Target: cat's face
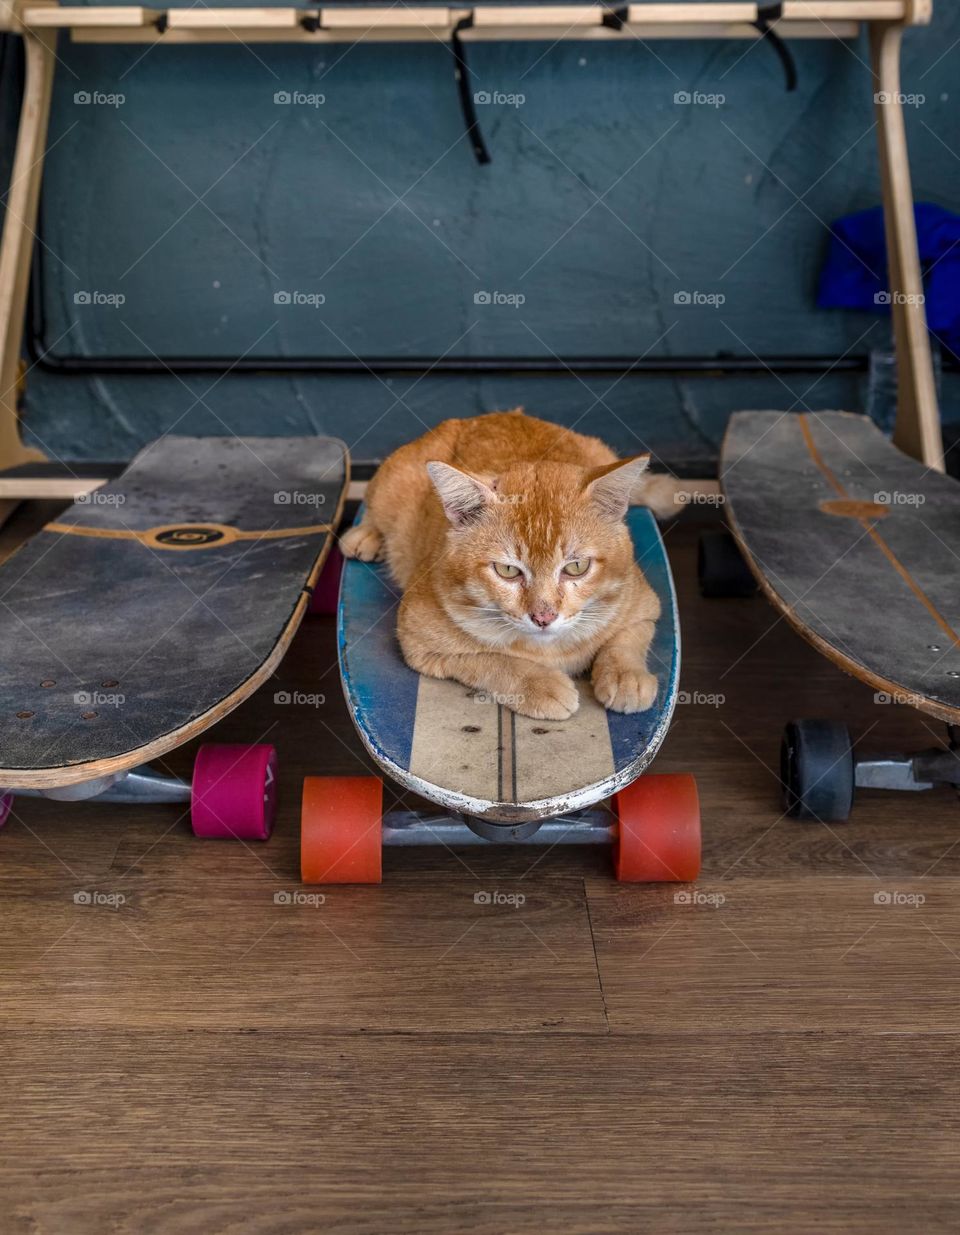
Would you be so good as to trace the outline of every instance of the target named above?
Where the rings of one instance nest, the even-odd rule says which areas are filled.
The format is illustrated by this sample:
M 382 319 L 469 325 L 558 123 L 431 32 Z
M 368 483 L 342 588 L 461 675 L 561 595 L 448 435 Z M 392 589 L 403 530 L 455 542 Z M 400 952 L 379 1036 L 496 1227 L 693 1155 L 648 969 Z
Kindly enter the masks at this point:
M 452 594 L 444 597 L 445 606 L 459 626 L 485 645 L 506 647 L 522 639 L 534 647 L 574 645 L 599 633 L 613 616 L 623 580 L 633 561 L 631 541 L 623 521 L 631 488 L 646 466 L 647 456 L 589 472 L 570 463 L 515 464 L 496 477 L 473 476 L 443 463 L 427 464 L 450 524 L 445 575 L 451 582 Z

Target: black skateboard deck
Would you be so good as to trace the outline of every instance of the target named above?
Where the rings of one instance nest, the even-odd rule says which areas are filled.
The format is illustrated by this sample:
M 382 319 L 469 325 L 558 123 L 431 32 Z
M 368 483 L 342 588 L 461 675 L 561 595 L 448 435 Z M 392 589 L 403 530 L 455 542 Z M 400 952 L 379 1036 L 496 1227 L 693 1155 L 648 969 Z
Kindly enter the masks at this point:
M 349 456 L 343 442 L 320 438 L 193 438 L 168 436 L 146 447 L 117 479 L 80 500 L 17 551 L 0 569 L 0 788 L 47 788 L 78 784 L 144 763 L 192 738 L 235 707 L 271 674 L 292 638 L 328 552 L 342 508 L 349 477 Z
M 813 413 L 743 412 L 732 415 L 722 449 L 721 478 L 729 526 L 765 594 L 803 636 L 843 669 L 885 693 L 892 702 L 903 702 L 951 724 L 960 721 L 960 484 L 904 455 L 864 416 L 839 412 Z

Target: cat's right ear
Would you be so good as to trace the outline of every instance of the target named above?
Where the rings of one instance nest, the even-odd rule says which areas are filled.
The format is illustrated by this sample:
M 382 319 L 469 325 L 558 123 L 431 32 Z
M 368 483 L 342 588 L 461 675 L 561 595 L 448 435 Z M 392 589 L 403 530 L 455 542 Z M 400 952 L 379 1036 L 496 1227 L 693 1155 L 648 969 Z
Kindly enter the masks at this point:
M 480 480 L 443 462 L 433 461 L 425 464 L 430 478 L 440 498 L 447 518 L 454 527 L 461 527 L 479 515 L 487 507 L 497 502 L 496 492 Z

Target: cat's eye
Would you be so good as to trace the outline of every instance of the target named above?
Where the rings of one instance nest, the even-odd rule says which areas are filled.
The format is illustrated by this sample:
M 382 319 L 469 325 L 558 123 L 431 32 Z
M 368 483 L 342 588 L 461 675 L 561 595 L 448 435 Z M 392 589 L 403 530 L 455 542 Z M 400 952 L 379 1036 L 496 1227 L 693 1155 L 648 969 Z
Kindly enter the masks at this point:
M 517 579 L 522 573 L 519 567 L 507 563 L 495 562 L 493 564 L 495 572 L 502 578 L 507 579 Z
M 564 574 L 571 577 L 578 577 L 584 575 L 587 571 L 591 563 L 591 558 L 582 558 L 567 562 L 562 569 Z

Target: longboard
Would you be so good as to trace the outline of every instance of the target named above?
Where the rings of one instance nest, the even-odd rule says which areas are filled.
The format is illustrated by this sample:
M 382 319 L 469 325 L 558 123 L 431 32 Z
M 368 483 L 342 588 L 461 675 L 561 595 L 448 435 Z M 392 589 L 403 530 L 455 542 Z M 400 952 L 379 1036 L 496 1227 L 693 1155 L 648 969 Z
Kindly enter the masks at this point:
M 167 436 L 144 448 L 118 478 L 77 502 L 0 566 L 0 788 L 40 789 L 76 785 L 142 765 L 194 737 L 238 705 L 273 672 L 296 630 L 331 545 L 349 480 L 349 455 L 343 442 L 320 438 L 198 438 Z
M 422 677 L 404 664 L 395 635 L 398 594 L 383 566 L 351 560 L 343 568 L 338 621 L 341 676 L 349 708 L 365 746 L 384 771 L 403 786 L 450 811 L 494 822 L 511 823 L 546 819 L 588 807 L 628 786 L 652 761 L 667 731 L 677 698 L 680 640 L 676 600 L 669 565 L 655 520 L 647 509 L 633 508 L 627 518 L 638 562 L 663 607 L 649 655 L 649 668 L 658 675 L 660 690 L 652 709 L 630 716 L 605 710 L 594 698 L 588 680 L 580 681 L 580 709 L 567 721 L 534 720 L 514 713 L 507 703 L 456 683 Z
M 960 721 L 960 484 L 899 452 L 866 416 L 839 412 L 814 413 L 740 412 L 731 417 L 722 450 L 720 472 L 729 526 L 764 593 L 797 631 L 840 667 L 890 696 L 951 724 Z

